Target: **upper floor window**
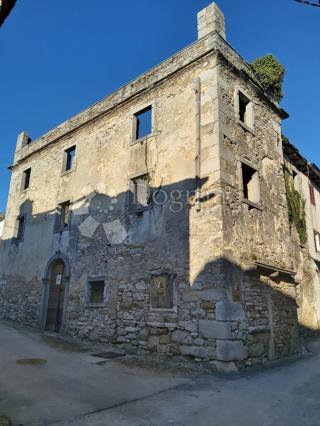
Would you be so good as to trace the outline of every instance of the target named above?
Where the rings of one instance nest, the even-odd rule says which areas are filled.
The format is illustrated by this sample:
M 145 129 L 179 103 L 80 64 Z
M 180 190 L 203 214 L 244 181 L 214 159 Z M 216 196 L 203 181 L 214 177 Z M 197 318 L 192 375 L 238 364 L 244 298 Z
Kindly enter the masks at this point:
M 314 231 L 315 247 L 317 253 L 320 253 L 320 233 L 319 233 L 315 231 Z
M 29 188 L 30 186 L 31 172 L 31 168 L 29 168 L 23 172 L 22 177 L 22 182 L 21 186 L 22 190 L 25 190 Z
M 247 200 L 256 204 L 260 203 L 260 189 L 259 172 L 245 163 L 241 163 L 242 181 L 243 197 Z
M 133 119 L 133 140 L 137 140 L 142 138 L 152 133 L 152 107 L 151 105 L 134 114 Z
M 311 186 L 313 185 L 309 183 L 309 187 L 310 199 L 311 204 L 315 206 L 316 205 L 315 198 L 315 191 L 313 186 Z
M 251 129 L 254 127 L 254 122 L 253 103 L 251 99 L 242 92 L 238 90 L 236 96 L 236 115 L 241 124 L 244 124 Z
M 72 146 L 64 151 L 63 170 L 64 172 L 73 170 L 75 169 L 76 155 L 76 146 Z

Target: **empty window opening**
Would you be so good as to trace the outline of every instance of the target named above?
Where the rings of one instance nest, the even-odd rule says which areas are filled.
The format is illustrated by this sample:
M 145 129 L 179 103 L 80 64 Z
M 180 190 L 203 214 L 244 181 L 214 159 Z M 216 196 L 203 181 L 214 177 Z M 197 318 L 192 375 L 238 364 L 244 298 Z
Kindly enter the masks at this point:
M 150 296 L 151 308 L 160 309 L 168 309 L 173 308 L 174 304 L 174 290 L 173 277 L 168 274 L 169 273 L 165 273 L 160 275 L 156 275 L 151 278 L 150 292 Z
M 30 187 L 31 173 L 31 167 L 23 172 L 22 179 L 22 190 L 25 190 L 29 188 Z
M 242 93 L 238 91 L 238 103 L 239 105 L 238 110 L 239 120 L 243 123 L 250 127 L 253 127 L 253 118 L 252 105 L 252 101 L 246 96 Z
M 62 230 L 66 229 L 69 227 L 70 223 L 70 201 L 66 201 L 68 202 L 65 202 L 60 205 L 61 213 L 61 220 L 60 225 Z
M 19 216 L 17 219 L 17 235 L 16 237 L 17 241 L 22 241 L 24 236 L 25 222 L 25 217 L 23 216 Z
M 76 169 L 75 168 L 76 150 L 76 146 L 73 146 L 66 150 L 65 149 L 64 164 L 64 171 L 68 171 Z
M 315 191 L 313 185 L 309 183 L 309 187 L 310 199 L 311 204 L 315 206 L 316 205 L 315 198 Z
M 152 106 L 148 106 L 134 115 L 134 139 L 139 139 L 144 137 L 152 133 Z
M 96 304 L 101 304 L 105 302 L 105 282 L 101 280 L 102 281 L 90 281 L 89 284 L 89 295 L 88 299 L 89 303 Z
M 254 169 L 246 164 L 242 163 L 242 175 L 243 193 L 243 197 L 248 200 L 255 203 L 259 203 L 260 201 L 260 192 L 259 175 L 258 171 Z
M 131 179 L 131 206 L 135 208 L 144 208 L 148 207 L 151 203 L 151 197 L 150 178 L 148 174 L 145 174 L 138 177 Z
M 71 214 L 70 201 L 66 201 L 66 202 L 59 204 L 58 209 L 56 216 L 55 232 L 63 232 L 63 231 L 68 229 L 70 225 Z
M 315 231 L 314 233 L 315 243 L 315 248 L 317 253 L 320 253 L 320 233 L 319 233 Z

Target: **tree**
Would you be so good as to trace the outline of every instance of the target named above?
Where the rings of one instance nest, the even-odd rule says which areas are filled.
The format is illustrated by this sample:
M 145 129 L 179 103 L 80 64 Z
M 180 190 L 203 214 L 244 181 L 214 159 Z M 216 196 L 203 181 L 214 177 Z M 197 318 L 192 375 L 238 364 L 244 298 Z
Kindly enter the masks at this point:
M 250 65 L 258 79 L 267 93 L 271 97 L 278 102 L 283 98 L 283 91 L 282 86 L 285 73 L 285 68 L 272 54 L 268 54 L 268 55 L 258 58 L 253 62 Z

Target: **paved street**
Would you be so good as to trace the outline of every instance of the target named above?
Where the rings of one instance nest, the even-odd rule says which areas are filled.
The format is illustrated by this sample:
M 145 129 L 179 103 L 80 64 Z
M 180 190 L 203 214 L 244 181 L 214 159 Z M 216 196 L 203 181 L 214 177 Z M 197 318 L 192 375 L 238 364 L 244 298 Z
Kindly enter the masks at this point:
M 320 422 L 320 342 L 309 343 L 309 349 L 314 353 L 310 357 L 293 362 L 286 362 L 263 370 L 247 371 L 231 376 L 208 374 L 195 377 L 179 371 L 173 375 L 171 370 L 143 368 L 112 360 L 100 364 L 101 359 L 92 357 L 90 353 L 73 349 L 67 345 L 53 343 L 43 335 L 4 323 L 0 323 L 0 413 L 9 416 L 15 425 L 45 425 L 49 424 L 83 426 L 171 425 L 264 426 L 318 426 Z M 40 365 L 16 364 L 20 359 L 39 358 L 46 362 Z

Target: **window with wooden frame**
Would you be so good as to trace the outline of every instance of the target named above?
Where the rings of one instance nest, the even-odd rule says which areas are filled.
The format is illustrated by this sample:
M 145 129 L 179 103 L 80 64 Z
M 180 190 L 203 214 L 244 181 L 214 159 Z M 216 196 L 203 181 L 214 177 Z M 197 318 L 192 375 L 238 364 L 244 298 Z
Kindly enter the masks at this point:
M 315 191 L 313 186 L 310 182 L 309 184 L 309 187 L 310 201 L 313 206 L 317 205 L 316 204 L 315 197 Z
M 101 305 L 105 303 L 106 301 L 106 285 L 105 280 L 99 279 L 92 279 L 88 281 L 87 298 L 87 303 L 93 305 Z

